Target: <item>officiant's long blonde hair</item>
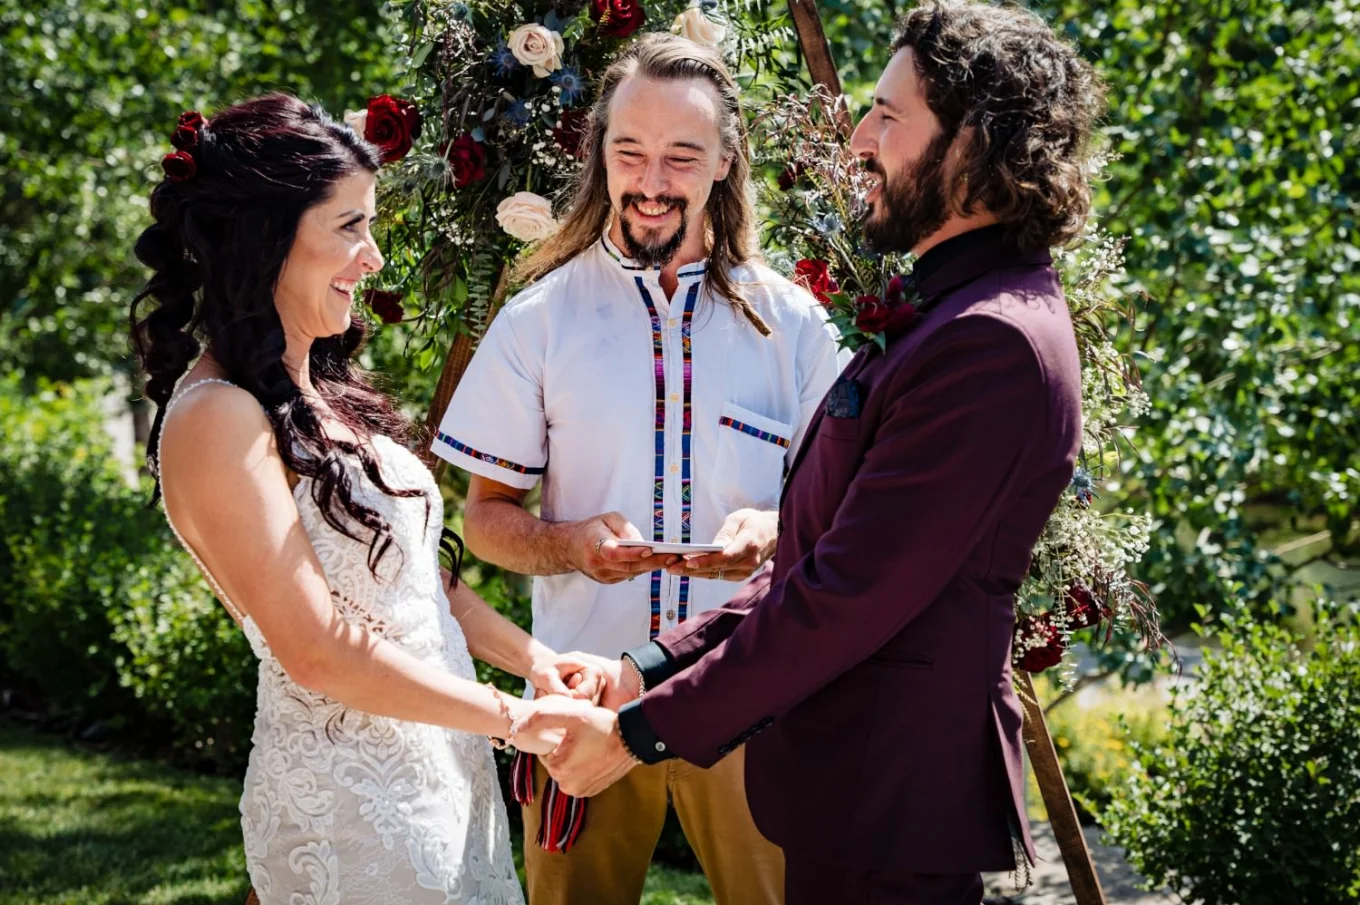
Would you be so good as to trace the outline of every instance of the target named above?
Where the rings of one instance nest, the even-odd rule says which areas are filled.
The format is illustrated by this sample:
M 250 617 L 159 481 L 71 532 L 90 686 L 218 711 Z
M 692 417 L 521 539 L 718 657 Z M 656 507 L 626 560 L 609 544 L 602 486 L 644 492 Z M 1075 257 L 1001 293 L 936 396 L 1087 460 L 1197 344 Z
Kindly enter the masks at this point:
M 675 35 L 650 35 L 636 41 L 605 71 L 597 100 L 589 113 L 581 144 L 583 163 L 559 230 L 536 248 L 515 268 L 515 282 L 529 283 L 558 268 L 599 242 L 612 213 L 604 161 L 604 136 L 607 129 L 610 104 L 620 84 L 633 74 L 660 81 L 702 79 L 713 86 L 721 102 L 719 127 L 723 154 L 732 158 L 727 178 L 715 184 L 706 206 L 709 243 L 707 279 L 711 291 L 741 311 L 764 336 L 771 331 L 742 294 L 740 286 L 731 279 L 731 268 L 757 258 L 754 228 L 756 220 L 751 196 L 749 143 L 736 83 L 716 50 Z

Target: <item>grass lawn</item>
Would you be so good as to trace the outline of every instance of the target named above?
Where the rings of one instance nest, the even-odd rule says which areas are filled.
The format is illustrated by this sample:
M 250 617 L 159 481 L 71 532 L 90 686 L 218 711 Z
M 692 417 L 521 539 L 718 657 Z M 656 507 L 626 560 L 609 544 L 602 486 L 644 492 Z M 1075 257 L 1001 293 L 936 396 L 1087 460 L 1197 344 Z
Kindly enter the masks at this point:
M 0 905 L 241 905 L 247 886 L 237 809 L 240 785 L 233 780 L 202 776 L 151 762 L 137 761 L 71 748 L 59 739 L 0 725 Z M 703 876 L 654 866 L 649 875 L 642 905 L 712 905 L 711 893 Z

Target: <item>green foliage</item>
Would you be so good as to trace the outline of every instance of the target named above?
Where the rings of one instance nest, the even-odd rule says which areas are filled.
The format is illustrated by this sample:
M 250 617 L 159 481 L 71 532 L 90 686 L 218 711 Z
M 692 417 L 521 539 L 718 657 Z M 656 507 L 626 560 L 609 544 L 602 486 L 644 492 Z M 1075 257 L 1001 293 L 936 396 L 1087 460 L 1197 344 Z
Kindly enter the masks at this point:
M 1170 726 L 1163 744 L 1141 751 L 1125 790 L 1117 793 L 1101 819 L 1114 841 L 1128 849 L 1131 864 L 1153 884 L 1166 884 L 1207 905 L 1324 905 L 1360 899 L 1360 672 L 1360 631 L 1354 610 L 1345 618 L 1320 619 L 1315 647 L 1303 649 L 1280 627 L 1268 624 L 1233 624 L 1221 636 L 1222 652 L 1208 652 L 1197 685 L 1172 700 Z
M 336 115 L 384 90 L 392 69 L 387 26 L 378 0 L 229 0 L 225 3 L 112 0 L 53 0 L 38 7 L 15 0 L 0 0 L 0 31 L 6 52 L 0 71 L 0 355 L 11 367 L 62 381 L 100 372 L 126 362 L 126 306 L 146 275 L 130 253 L 136 236 L 146 225 L 146 199 L 156 180 L 176 117 L 185 108 L 214 109 L 268 90 L 285 90 L 323 103 Z
M 1360 472 L 1354 452 L 1360 445 L 1360 385 L 1353 379 L 1360 362 L 1360 276 L 1356 229 L 1360 182 L 1354 162 L 1360 147 L 1360 44 L 1354 0 L 1227 0 L 1145 3 L 1138 0 L 1046 0 L 1036 6 L 1092 59 L 1111 87 L 1107 134 L 1117 156 L 1103 194 L 1101 221 L 1114 235 L 1127 236 L 1128 289 L 1147 294 L 1134 342 L 1152 407 L 1109 495 L 1109 504 L 1151 512 L 1157 521 L 1140 571 L 1169 621 L 1182 629 L 1193 619 L 1194 605 L 1248 608 L 1261 615 L 1283 594 L 1286 569 L 1260 542 L 1254 514 L 1267 505 L 1283 508 L 1293 533 L 1326 529 L 1334 558 L 1360 558 Z
M 117 648 L 109 643 L 111 628 L 107 613 L 126 599 L 128 568 L 145 552 L 154 533 L 154 513 L 147 512 L 122 481 L 103 431 L 99 402 L 109 387 L 96 381 L 76 387 L 44 386 L 35 396 L 20 395 L 15 377 L 0 383 L 0 654 L 10 670 L 39 685 L 57 708 L 80 716 L 116 711 L 120 695 L 116 671 Z
M 188 556 L 162 530 L 158 548 L 135 565 L 124 604 L 109 613 L 115 629 L 110 640 L 127 651 L 118 656 L 119 681 L 134 692 L 141 707 L 170 725 L 174 745 L 184 759 L 209 763 L 230 769 L 241 767 L 248 757 L 255 712 L 256 660 L 243 633 L 207 589 Z
M 150 485 L 130 486 L 114 458 L 102 424 L 101 403 L 110 391 L 107 381 L 94 380 L 72 385 L 44 385 L 36 395 L 23 395 L 13 375 L 0 384 L 0 649 L 8 668 L 60 715 L 110 724 L 137 733 L 149 717 L 167 730 L 172 746 L 197 759 L 232 768 L 244 763 L 254 711 L 254 660 L 241 633 L 209 593 L 172 536 L 159 508 L 147 508 Z

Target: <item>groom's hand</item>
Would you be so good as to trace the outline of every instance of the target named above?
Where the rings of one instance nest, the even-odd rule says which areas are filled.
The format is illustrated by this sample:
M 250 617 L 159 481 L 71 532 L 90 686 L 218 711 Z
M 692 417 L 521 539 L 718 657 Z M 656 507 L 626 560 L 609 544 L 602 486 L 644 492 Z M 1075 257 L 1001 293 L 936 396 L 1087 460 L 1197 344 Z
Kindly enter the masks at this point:
M 557 656 L 559 660 L 580 668 L 583 681 L 594 682 L 593 694 L 586 694 L 583 685 L 574 685 L 571 692 L 577 697 L 588 698 L 601 707 L 616 712 L 621 707 L 638 697 L 641 691 L 638 673 L 624 664 L 621 659 L 610 659 L 582 652 L 573 652 Z M 565 678 L 566 683 L 572 686 L 573 678 Z
M 778 512 L 743 509 L 729 515 L 712 543 L 725 545 L 721 552 L 692 557 L 667 569 L 672 574 L 736 581 L 744 581 L 757 571 L 774 553 L 778 529 Z
M 566 733 L 554 752 L 540 759 L 564 792 L 575 797 L 588 797 L 600 793 L 626 775 L 639 762 L 626 750 L 619 732 L 617 713 L 600 708 L 560 714 L 546 713 L 535 715 L 531 726 L 540 731 L 561 728 Z

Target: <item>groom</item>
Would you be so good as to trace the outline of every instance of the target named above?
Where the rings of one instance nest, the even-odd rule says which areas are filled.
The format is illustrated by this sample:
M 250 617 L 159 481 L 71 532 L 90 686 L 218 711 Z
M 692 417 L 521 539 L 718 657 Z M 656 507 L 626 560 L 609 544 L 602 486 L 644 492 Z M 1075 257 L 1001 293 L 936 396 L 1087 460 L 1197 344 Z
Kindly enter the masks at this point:
M 748 799 L 759 830 L 785 850 L 787 903 L 971 903 L 981 901 L 981 871 L 1010 869 L 1019 850 L 1034 858 L 1023 805 L 1021 713 L 1010 675 L 1015 594 L 1026 573 L 1033 545 L 1070 478 L 1081 440 L 1079 365 L 1073 329 L 1048 249 L 1080 234 L 1091 201 L 1084 160 L 1102 97 L 1093 71 L 1032 13 L 971 2 L 925 4 L 903 18 L 871 109 L 856 127 L 850 147 L 881 183 L 869 194 L 864 238 L 878 251 L 914 251 L 919 319 L 901 318 L 884 354 L 863 348 L 829 393 L 787 481 L 774 562 L 725 606 L 675 628 L 611 665 L 606 702 L 629 701 L 616 713 L 600 708 L 567 723 L 568 736 L 547 766 L 570 794 L 594 794 L 640 763 L 676 757 L 708 767 L 746 742 Z

